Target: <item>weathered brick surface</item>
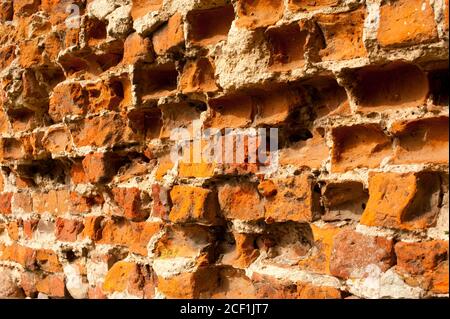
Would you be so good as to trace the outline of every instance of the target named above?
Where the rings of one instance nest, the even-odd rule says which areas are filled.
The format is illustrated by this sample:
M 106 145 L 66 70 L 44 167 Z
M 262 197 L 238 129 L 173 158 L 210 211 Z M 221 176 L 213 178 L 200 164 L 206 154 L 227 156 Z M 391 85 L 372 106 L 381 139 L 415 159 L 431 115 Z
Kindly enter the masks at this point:
M 423 298 L 448 296 L 448 13 L 448 1 L 408 0 L 349 1 L 324 0 L 0 0 L 0 298 L 252 298 L 335 299 L 348 298 Z M 263 162 L 275 137 L 255 134 L 264 128 L 277 128 L 278 145 L 270 163 Z M 192 134 L 206 128 L 217 137 L 212 146 Z M 66 7 L 76 5 L 75 16 Z

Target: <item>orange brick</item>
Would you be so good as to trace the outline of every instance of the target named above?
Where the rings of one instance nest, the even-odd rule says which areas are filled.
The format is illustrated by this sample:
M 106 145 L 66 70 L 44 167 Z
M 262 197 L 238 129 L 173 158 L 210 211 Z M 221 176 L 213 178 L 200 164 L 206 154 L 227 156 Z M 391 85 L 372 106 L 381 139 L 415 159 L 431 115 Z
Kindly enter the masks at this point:
M 363 34 L 364 22 L 366 15 L 365 9 L 360 9 L 349 13 L 343 13 L 335 15 L 319 15 L 317 22 L 323 33 L 325 39 L 326 47 L 320 51 L 320 55 L 324 61 L 333 60 L 345 60 L 368 56 L 363 41 Z
M 153 35 L 152 39 L 153 47 L 157 55 L 161 55 L 173 50 L 180 46 L 184 43 L 184 38 L 183 23 L 181 14 L 177 13 L 170 18 L 167 23 L 158 29 Z
M 412 243 L 404 242 L 400 242 L 395 245 L 395 251 L 397 258 L 397 264 L 396 268 L 398 272 L 406 278 L 406 282 L 414 286 L 419 286 L 434 293 L 443 294 L 448 293 L 449 286 L 448 283 L 448 242 L 435 240 L 437 241 L 416 242 Z
M 358 101 L 358 110 L 364 113 L 388 111 L 404 108 L 413 107 L 417 108 L 421 106 L 425 105 L 429 92 L 429 82 L 425 73 L 418 67 L 414 65 L 401 62 L 394 62 L 381 66 L 370 66 L 357 70 L 355 74 L 355 94 Z
M 230 265 L 235 268 L 245 269 L 259 256 L 260 252 L 255 247 L 255 240 L 257 236 L 253 234 L 246 234 L 234 232 L 233 234 L 234 240 L 234 245 L 231 247 L 224 247 L 224 254 L 220 262 L 225 265 Z
M 114 87 L 105 82 L 89 83 L 83 86 L 78 83 L 68 83 L 64 82 L 55 87 L 50 100 L 49 113 L 53 120 L 57 122 L 61 121 L 66 115 L 85 115 L 88 113 L 98 113 L 105 110 L 117 110 L 122 98 L 114 89 Z
M 180 79 L 180 88 L 183 93 L 208 92 L 213 92 L 219 90 L 215 82 L 215 71 L 212 62 L 207 58 L 200 58 L 200 59 L 188 61 L 184 67 L 183 72 Z
M 89 182 L 89 181 L 84 171 L 83 166 L 81 161 L 77 161 L 72 164 L 70 171 L 71 180 L 73 184 L 84 184 Z
M 147 245 L 153 235 L 157 234 L 160 230 L 161 225 L 158 223 L 146 222 L 136 223 L 125 220 L 109 220 L 101 221 L 98 219 L 91 219 L 89 225 L 85 228 L 91 230 L 85 235 L 90 235 L 92 239 L 97 241 L 102 244 L 113 244 L 128 247 L 130 251 L 147 257 Z
M 116 173 L 118 169 L 120 164 L 120 160 L 115 154 L 109 153 L 93 153 L 85 156 L 82 162 L 83 169 L 87 180 L 90 182 L 95 184 L 100 183 L 107 183 Z
M 439 175 L 432 173 L 423 172 L 421 173 L 372 173 L 369 176 L 369 200 L 360 222 L 365 225 L 372 226 L 381 226 L 402 229 L 421 229 L 429 227 L 435 224 L 437 215 L 439 210 L 439 200 L 441 183 Z
M 186 17 L 190 28 L 187 36 L 189 41 L 194 44 L 202 46 L 212 45 L 227 38 L 228 32 L 235 17 L 233 7 L 232 5 L 202 10 L 195 10 L 188 12 Z
M 264 204 L 263 204 L 255 184 L 242 182 L 241 183 L 227 184 L 220 186 L 219 189 L 218 195 L 221 211 L 226 219 L 236 219 L 249 221 L 263 219 L 264 217 Z
M 336 236 L 346 229 L 345 227 L 340 228 L 332 225 L 333 224 L 328 224 L 323 227 L 318 227 L 312 224 L 311 228 L 314 241 L 313 244 L 314 249 L 311 249 L 311 254 L 299 262 L 298 264 L 300 268 L 305 270 L 323 274 L 331 274 L 330 269 L 331 257 L 333 249 L 334 240 Z
M 102 222 L 104 218 L 105 217 L 99 216 L 88 216 L 90 217 L 86 217 L 83 224 L 84 226 L 81 236 L 84 237 L 82 238 L 87 237 L 95 241 L 100 240 L 102 235 Z
M 158 240 L 155 246 L 155 256 L 160 259 L 175 258 L 180 257 L 195 258 L 197 263 L 203 265 L 213 262 L 214 255 L 213 254 L 212 246 L 215 240 L 215 234 L 208 227 L 194 224 L 190 225 L 181 225 L 177 224 L 166 227 L 163 235 Z
M 218 280 L 218 272 L 216 268 L 212 267 L 206 267 L 204 268 L 200 268 L 192 273 L 182 273 L 173 277 L 168 278 L 158 277 L 158 291 L 162 292 L 168 299 L 187 299 L 198 298 L 203 294 L 214 289 L 216 287 Z
M 132 295 L 135 296 L 147 298 L 153 298 L 155 285 L 154 275 L 149 266 L 139 265 L 130 262 L 120 261 L 114 264 L 106 275 L 103 287 L 103 292 L 122 292 L 126 291 Z
M 434 164 L 449 164 L 449 149 L 448 142 L 449 138 L 448 125 L 448 117 L 438 117 L 409 121 L 402 121 L 394 123 L 391 129 L 399 141 L 394 149 L 393 163 L 398 164 L 431 163 Z
M 51 297 L 62 298 L 66 297 L 66 292 L 64 274 L 51 274 L 36 282 L 36 290 L 47 295 Z
M 289 10 L 294 11 L 312 11 L 320 9 L 327 7 L 332 7 L 337 5 L 340 1 L 338 0 L 317 0 L 313 1 L 309 0 L 288 0 L 288 6 Z
M 393 2 L 389 2 L 382 5 L 380 9 L 380 23 L 377 37 L 380 44 L 384 47 L 402 46 L 409 45 L 432 42 L 437 40 L 437 30 L 434 18 L 434 14 L 429 1 L 423 0 L 400 0 Z
M 40 269 L 41 269 L 47 272 L 53 272 L 51 273 L 61 272 L 62 270 L 62 266 L 57 255 L 54 251 L 46 249 L 40 249 L 36 251 L 36 262 Z
M 131 13 L 133 20 L 139 19 L 148 13 L 153 11 L 157 11 L 161 8 L 163 1 L 164 0 L 132 0 L 132 6 Z
M 32 270 L 37 270 L 36 257 L 36 252 L 32 249 L 15 243 L 10 246 L 6 246 L 2 251 L 0 258 L 2 260 L 12 261 L 18 263 L 27 269 Z
M 182 223 L 195 222 L 210 225 L 219 223 L 218 215 L 219 211 L 216 194 L 210 190 L 198 187 L 177 185 L 171 190 L 170 195 L 173 205 L 169 216 L 169 220 L 176 223 Z
M 245 127 L 249 125 L 252 121 L 253 107 L 253 103 L 250 96 L 241 95 L 241 94 L 239 95 L 233 95 L 209 100 L 210 110 L 210 114 L 205 124 L 206 127 L 220 129 Z
M 284 11 L 284 0 L 261 0 L 257 1 L 249 0 L 238 0 L 237 5 L 237 13 L 238 19 L 236 23 L 237 26 L 246 28 L 253 29 L 264 27 L 275 24 L 278 20 L 282 18 Z
M 7 224 L 7 229 L 9 237 L 14 241 L 20 240 L 19 239 L 19 230 L 21 226 L 19 221 L 12 221 Z
M 332 172 L 344 172 L 352 169 L 364 167 L 371 168 L 378 167 L 384 159 L 392 154 L 392 144 L 391 140 L 378 125 L 372 124 L 363 125 L 362 124 L 351 126 L 334 128 L 332 131 L 333 142 L 332 155 Z
M 109 147 L 126 142 L 133 142 L 136 138 L 136 137 L 127 126 L 125 119 L 118 114 L 109 113 L 104 115 L 86 119 L 71 123 L 70 128 L 74 143 L 77 147 L 89 146 L 96 147 Z
M 122 62 L 124 64 L 133 64 L 139 61 L 144 61 L 149 62 L 153 60 L 151 52 L 151 43 L 150 39 L 142 37 L 136 32 L 129 35 L 126 40 L 124 44 L 124 54 Z
M 316 217 L 318 213 L 318 196 L 314 192 L 314 187 L 315 183 L 313 179 L 305 173 L 301 176 L 297 176 L 284 179 L 278 179 L 274 180 L 277 190 L 276 196 L 266 198 L 265 205 L 265 219 L 269 221 L 283 222 L 285 221 L 308 222 L 313 221 Z
M 327 145 L 324 137 L 318 132 L 313 132 L 313 136 L 305 141 L 301 140 L 293 143 L 290 147 L 282 149 L 279 154 L 279 161 L 281 165 L 287 165 L 291 164 L 297 167 L 301 167 L 320 168 L 323 164 L 325 160 L 329 157 L 329 149 Z

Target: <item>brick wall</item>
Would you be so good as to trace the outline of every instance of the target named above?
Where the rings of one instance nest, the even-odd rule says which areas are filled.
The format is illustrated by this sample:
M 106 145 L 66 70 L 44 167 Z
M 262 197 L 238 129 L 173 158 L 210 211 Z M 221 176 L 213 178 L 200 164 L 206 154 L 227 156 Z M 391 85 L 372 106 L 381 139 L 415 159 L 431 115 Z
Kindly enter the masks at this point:
M 448 0 L 95 0 L 1 0 L 0 11 L 0 297 L 46 298 L 419 298 L 448 295 Z M 175 142 L 169 138 L 174 128 L 192 128 L 194 120 L 205 128 L 278 128 L 279 167 L 271 173 L 260 173 L 260 162 L 231 163 L 172 161 L 170 154 Z

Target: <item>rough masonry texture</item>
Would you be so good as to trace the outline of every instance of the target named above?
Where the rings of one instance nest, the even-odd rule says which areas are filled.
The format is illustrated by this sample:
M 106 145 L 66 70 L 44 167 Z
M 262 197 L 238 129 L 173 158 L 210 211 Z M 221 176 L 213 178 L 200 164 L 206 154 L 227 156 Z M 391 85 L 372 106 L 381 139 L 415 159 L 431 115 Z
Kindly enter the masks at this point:
M 1 0 L 0 13 L 0 298 L 409 298 L 448 297 L 448 161 L 448 35 L 448 0 Z M 171 132 L 176 128 L 192 129 L 195 120 L 205 128 L 279 128 L 279 166 L 275 172 L 260 174 L 259 164 L 248 160 L 242 163 L 191 162 L 187 153 L 176 163 L 171 160 Z

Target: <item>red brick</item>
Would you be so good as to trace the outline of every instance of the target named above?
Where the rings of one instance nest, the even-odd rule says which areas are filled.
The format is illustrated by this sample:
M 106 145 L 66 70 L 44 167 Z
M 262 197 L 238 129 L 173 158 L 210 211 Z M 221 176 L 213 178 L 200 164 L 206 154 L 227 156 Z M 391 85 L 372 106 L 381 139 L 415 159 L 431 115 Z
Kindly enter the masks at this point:
M 82 184 L 89 183 L 89 181 L 83 168 L 82 161 L 75 161 L 72 165 L 70 171 L 71 182 L 74 184 Z
M 21 53 L 19 60 L 20 66 L 24 68 L 29 68 L 39 66 L 43 64 L 44 60 L 42 56 L 43 51 L 41 47 L 39 47 L 36 39 L 31 40 L 26 40 L 19 45 Z
M 13 221 L 8 223 L 7 225 L 7 229 L 9 238 L 14 241 L 18 241 L 19 239 L 19 230 L 21 227 L 21 222 L 20 220 L 18 221 Z
M 86 217 L 83 225 L 84 227 L 82 232 L 81 237 L 87 237 L 95 241 L 100 240 L 102 235 L 102 222 L 104 218 L 105 217 L 99 216 L 88 216 L 90 217 Z
M 13 138 L 0 138 L 0 161 L 4 162 L 7 161 L 19 160 L 20 159 L 25 158 L 30 155 L 28 154 L 27 154 L 23 143 L 19 139 Z
M 61 218 L 57 218 L 56 223 L 56 229 L 55 231 L 57 240 L 69 242 L 73 242 L 77 240 L 78 234 L 80 234 L 83 230 L 83 224 L 80 222 L 76 220 L 70 220 Z
M 305 101 L 301 90 L 286 88 L 281 88 L 277 89 L 259 92 L 252 96 L 254 102 L 258 107 L 258 111 L 255 118 L 255 124 L 260 126 L 264 125 L 271 126 L 276 126 L 285 122 L 288 118 L 288 117 L 295 108 L 302 105 Z
M 346 229 L 346 227 L 341 228 L 328 223 L 322 227 L 318 227 L 311 223 L 312 238 L 313 237 L 312 247 L 309 254 L 301 259 L 298 264 L 301 269 L 317 273 L 330 275 L 330 265 L 334 242 L 335 237 Z
M 106 292 L 122 292 L 127 291 L 130 285 L 136 284 L 133 279 L 135 279 L 138 273 L 138 265 L 130 262 L 120 261 L 112 266 L 105 278 L 103 286 L 103 290 Z
M 146 219 L 149 215 L 149 209 L 145 207 L 145 201 L 149 201 L 149 197 L 148 194 L 141 192 L 138 188 L 132 187 L 134 188 L 114 188 L 112 191 L 115 201 L 119 207 L 119 211 L 118 213 L 128 219 L 135 221 L 142 221 Z
M 368 265 L 375 265 L 380 268 L 383 272 L 394 265 L 393 241 L 382 237 L 374 237 L 368 236 L 352 231 L 343 231 L 335 237 L 334 242 L 330 265 L 331 274 L 343 278 L 357 278 L 363 275 Z
M 39 222 L 39 220 L 37 219 L 32 219 L 28 220 L 24 220 L 23 223 L 23 231 L 26 239 L 31 239 L 33 238 L 33 234 L 36 229 Z
M 84 24 L 85 38 L 89 46 L 94 46 L 94 47 L 104 42 L 107 36 L 107 27 L 106 23 L 94 17 L 90 17 L 90 18 L 86 20 Z
M 20 274 L 20 277 L 21 287 L 27 297 L 32 297 L 32 298 L 36 297 L 37 293 L 36 287 L 36 283 L 38 280 L 38 276 L 34 273 L 25 271 Z
M 178 71 L 173 63 L 167 63 L 163 64 L 147 66 L 143 65 L 134 72 L 133 82 L 136 86 L 135 90 L 140 104 L 145 104 L 153 102 L 159 98 L 165 96 L 169 96 L 175 93 L 177 89 Z
M 280 165 L 293 165 L 297 167 L 308 167 L 317 169 L 321 167 L 326 159 L 329 157 L 329 149 L 327 145 L 324 137 L 318 132 L 314 130 L 312 138 L 308 139 L 305 141 L 301 140 L 290 145 L 290 147 L 280 150 L 279 157 L 279 161 Z
M 4 193 L 0 194 L 0 214 L 2 214 L 7 215 L 12 213 L 11 206 L 11 202 L 13 194 L 14 193 Z
M 98 225 L 99 221 L 99 219 L 91 220 L 91 226 L 89 226 L 93 231 L 89 234 L 100 243 L 109 244 L 113 244 L 128 247 L 130 251 L 147 257 L 147 245 L 153 235 L 159 232 L 161 226 L 159 223 L 147 222 L 136 223 L 125 220 L 106 220 L 100 225 Z
M 347 220 L 354 220 L 359 221 L 368 200 L 368 192 L 364 189 L 364 185 L 362 183 L 354 181 L 345 181 L 341 182 L 327 182 L 323 188 L 322 186 L 322 202 L 324 207 L 325 213 L 321 218 L 326 221 Z
M 164 220 L 168 220 L 168 216 L 170 211 L 169 192 L 167 189 L 157 184 L 156 184 L 152 186 L 152 216 L 154 217 L 158 217 Z
M 192 135 L 192 129 L 193 121 L 200 118 L 201 109 L 199 109 L 195 103 L 181 102 L 183 103 L 167 104 L 161 106 L 162 114 L 163 125 L 160 134 L 160 138 L 170 138 L 173 129 L 183 127 L 187 129 Z M 204 105 L 200 104 L 198 105 L 201 107 Z
M 7 46 L 6 46 L 0 49 L 0 60 L 1 58 L 0 67 L 2 69 L 4 69 L 8 67 L 16 57 L 15 52 L 15 46 L 11 45 Z M 1 7 L 3 5 L 1 4 L 0 4 Z
M 8 118 L 5 112 L 1 109 L 0 110 L 0 133 L 8 133 L 10 129 L 10 126 Z M 1 105 L 1 96 L 0 98 L 0 107 Z

